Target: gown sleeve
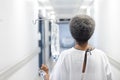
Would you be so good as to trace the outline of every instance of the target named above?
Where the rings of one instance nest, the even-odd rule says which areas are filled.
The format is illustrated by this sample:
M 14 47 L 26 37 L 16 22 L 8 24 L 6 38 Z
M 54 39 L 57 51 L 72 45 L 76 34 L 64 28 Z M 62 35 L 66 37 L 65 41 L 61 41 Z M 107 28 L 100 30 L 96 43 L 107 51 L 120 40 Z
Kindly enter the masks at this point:
M 63 54 L 62 53 L 59 57 L 59 58 L 54 67 L 50 75 L 50 79 L 48 80 L 69 80 L 67 74 L 67 72 L 64 59 L 65 59 L 65 55 Z
M 112 80 L 112 74 L 110 64 L 108 60 L 107 56 L 105 56 L 106 62 L 105 70 L 106 72 L 107 80 Z

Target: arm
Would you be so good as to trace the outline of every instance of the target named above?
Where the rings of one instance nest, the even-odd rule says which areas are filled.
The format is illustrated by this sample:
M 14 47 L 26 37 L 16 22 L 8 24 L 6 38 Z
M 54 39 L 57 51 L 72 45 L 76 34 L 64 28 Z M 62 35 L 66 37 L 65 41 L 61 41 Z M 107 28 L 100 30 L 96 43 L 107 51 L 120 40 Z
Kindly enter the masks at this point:
M 106 64 L 105 68 L 107 80 L 112 80 L 112 76 L 111 67 L 108 59 L 106 55 L 105 56 Z
M 68 77 L 69 76 L 65 76 L 69 73 L 67 73 L 65 65 L 67 65 L 65 62 L 65 55 L 63 54 L 62 53 L 59 57 L 59 58 L 54 67 L 51 73 L 50 74 L 49 76 L 49 70 L 47 66 L 46 65 L 42 65 L 41 69 L 45 71 L 46 72 L 45 79 L 46 80 L 69 80 Z
M 108 61 L 107 62 L 106 70 L 107 80 L 112 80 L 112 75 L 110 65 Z

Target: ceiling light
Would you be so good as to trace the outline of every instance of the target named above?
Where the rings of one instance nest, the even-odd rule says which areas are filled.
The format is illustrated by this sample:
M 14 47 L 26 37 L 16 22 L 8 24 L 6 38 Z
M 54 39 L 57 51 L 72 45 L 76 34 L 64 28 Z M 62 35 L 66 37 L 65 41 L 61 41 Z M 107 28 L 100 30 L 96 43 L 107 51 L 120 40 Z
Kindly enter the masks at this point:
M 55 14 L 55 12 L 53 11 L 51 11 L 50 14 Z
M 45 6 L 45 9 L 52 10 L 54 8 L 51 6 Z
M 54 20 L 55 20 L 55 15 L 51 15 L 51 19 Z
M 48 0 L 38 0 L 38 1 L 43 3 L 48 2 Z
M 46 17 L 46 11 L 43 7 L 42 12 L 43 17 Z
M 87 5 L 84 5 L 80 6 L 80 9 L 87 9 L 89 7 Z

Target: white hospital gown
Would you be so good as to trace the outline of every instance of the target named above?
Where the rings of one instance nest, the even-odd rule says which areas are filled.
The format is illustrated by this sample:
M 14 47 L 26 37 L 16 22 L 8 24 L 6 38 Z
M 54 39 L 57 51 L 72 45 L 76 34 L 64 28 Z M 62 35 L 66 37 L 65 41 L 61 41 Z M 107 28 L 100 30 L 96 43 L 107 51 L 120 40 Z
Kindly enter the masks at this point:
M 82 76 L 82 68 L 85 52 L 85 51 L 78 50 L 74 48 L 72 48 L 67 50 L 66 50 L 62 52 L 56 64 L 53 69 L 53 70 L 50 75 L 50 80 L 81 80 Z M 92 50 L 91 53 L 93 55 L 90 55 L 88 51 L 87 56 L 87 64 L 85 73 L 84 78 L 84 80 L 112 80 L 111 76 L 111 72 L 109 63 L 107 58 L 105 54 L 105 53 L 100 50 L 96 49 Z

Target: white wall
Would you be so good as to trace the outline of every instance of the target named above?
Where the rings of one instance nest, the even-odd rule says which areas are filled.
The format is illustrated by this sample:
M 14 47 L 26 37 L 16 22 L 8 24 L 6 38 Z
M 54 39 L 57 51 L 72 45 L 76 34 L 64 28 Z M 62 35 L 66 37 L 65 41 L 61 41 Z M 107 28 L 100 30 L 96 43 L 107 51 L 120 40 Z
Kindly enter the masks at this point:
M 37 0 L 0 0 L 0 76 L 4 70 L 5 72 L 7 68 L 8 70 L 12 65 L 16 65 L 15 64 L 31 54 L 35 52 L 37 52 L 38 44 L 38 27 L 37 23 L 35 26 L 32 22 L 32 20 L 36 19 L 38 15 L 38 11 Z M 33 58 L 35 59 L 29 60 L 31 61 L 27 64 L 21 69 L 12 76 L 7 80 L 34 80 L 31 75 L 35 75 L 34 73 L 38 74 L 37 73 L 36 69 L 38 69 L 38 60 L 37 56 Z
M 120 18 L 119 13 L 120 15 L 120 8 L 119 10 L 120 4 L 119 6 L 120 1 L 118 0 L 95 0 L 94 6 L 96 25 L 97 36 L 96 41 L 97 39 L 97 44 L 96 44 L 98 48 L 99 48 L 106 52 L 108 56 L 109 56 L 116 61 L 120 63 L 120 53 L 119 55 L 120 51 L 119 49 L 120 41 L 120 35 L 119 37 L 120 31 L 119 32 L 120 28 L 120 23 L 119 25 Z M 114 80 L 120 80 L 120 76 L 118 76 L 118 74 L 120 75 L 120 70 L 119 70 L 115 67 L 113 66 L 115 65 L 112 65 L 112 69 L 114 78 Z
M 20 69 L 15 73 L 7 79 L 5 80 L 38 80 L 38 56 L 35 57 L 23 67 Z

